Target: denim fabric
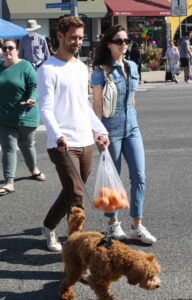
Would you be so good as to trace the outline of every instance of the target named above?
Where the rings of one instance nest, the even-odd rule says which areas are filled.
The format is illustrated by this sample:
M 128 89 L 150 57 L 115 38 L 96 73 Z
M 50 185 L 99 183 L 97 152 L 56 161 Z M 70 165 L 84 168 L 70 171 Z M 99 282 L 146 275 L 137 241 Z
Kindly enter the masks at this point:
M 6 183 L 11 181 L 8 180 L 15 177 L 16 168 L 17 162 L 17 145 L 18 145 L 23 155 L 26 164 L 28 168 L 31 173 L 33 172 L 36 166 L 36 152 L 34 142 L 36 127 L 14 126 L 6 126 L 0 125 L 0 144 L 2 148 L 2 156 L 3 172 Z
M 125 79 L 121 67 L 115 63 L 112 64 L 112 69 L 111 76 L 116 85 L 118 93 L 118 99 L 115 113 L 113 117 L 107 118 L 102 117 L 102 121 L 109 133 L 110 143 L 109 150 L 118 172 L 120 175 L 121 169 L 121 155 L 123 154 L 124 157 L 128 166 L 130 182 L 131 183 L 130 198 L 130 215 L 134 218 L 141 218 L 142 214 L 144 197 L 145 183 L 145 160 L 143 143 L 137 120 L 137 113 L 132 101 L 136 90 L 138 86 L 138 81 L 139 77 L 136 63 L 129 61 L 125 61 L 129 69 L 128 83 Z M 91 85 L 101 86 L 103 87 L 105 83 L 102 71 L 99 67 L 96 67 L 92 74 Z M 118 212 L 117 211 L 112 213 L 106 213 L 105 215 L 111 218 L 117 216 Z

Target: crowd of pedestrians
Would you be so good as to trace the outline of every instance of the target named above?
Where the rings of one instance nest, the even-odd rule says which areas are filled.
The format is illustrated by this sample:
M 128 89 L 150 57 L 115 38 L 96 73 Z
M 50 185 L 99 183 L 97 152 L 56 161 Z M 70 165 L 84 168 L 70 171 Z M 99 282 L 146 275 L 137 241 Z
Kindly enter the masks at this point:
M 84 33 L 84 24 L 78 17 L 63 17 L 58 20 L 57 34 L 58 46 L 57 51 L 50 52 L 45 38 L 36 32 L 41 26 L 37 24 L 36 20 L 28 20 L 26 28 L 29 34 L 20 40 L 19 44 L 11 39 L 2 42 L 2 50 L 3 62 L 0 67 L 0 141 L 2 149 L 2 160 L 5 183 L 0 190 L 0 195 L 2 196 L 15 191 L 14 182 L 16 167 L 16 154 L 17 146 L 20 148 L 32 177 L 37 180 L 45 180 L 45 175 L 38 169 L 36 159 L 36 152 L 34 144 L 35 133 L 39 123 L 39 113 L 48 133 L 47 148 L 50 159 L 55 166 L 63 188 L 44 219 L 43 233 L 46 238 L 48 249 L 52 251 L 61 251 L 61 245 L 55 233 L 56 227 L 64 216 L 70 214 L 71 206 L 78 206 L 84 208 L 84 189 L 79 179 L 79 175 L 85 184 L 91 171 L 91 166 L 94 142 L 96 142 L 100 151 L 104 151 L 109 145 L 109 150 L 119 174 L 121 169 L 121 153 L 125 157 L 128 167 L 131 183 L 131 205 L 130 214 L 133 219 L 131 230 L 131 236 L 145 243 L 151 244 L 157 241 L 141 223 L 143 207 L 145 182 L 144 151 L 142 139 L 136 117 L 135 104 L 135 93 L 139 81 L 138 66 L 133 62 L 124 58 L 129 42 L 125 28 L 119 25 L 113 26 L 104 35 L 100 35 L 94 49 L 93 63 L 94 69 L 91 80 L 91 88 L 93 89 L 94 107 L 92 107 L 89 100 L 88 89 L 89 76 L 87 67 L 77 57 L 82 44 Z M 105 84 L 100 65 L 107 67 L 111 77 L 115 82 L 118 93 L 118 99 L 115 115 L 111 118 L 102 117 L 101 101 L 102 89 Z M 112 236 L 118 239 L 127 238 L 117 218 L 118 212 L 114 211 L 110 214 L 106 215 L 109 219 L 107 230 Z M 78 174 L 73 171 L 74 166 Z M 121 124 L 118 131 L 115 130 Z

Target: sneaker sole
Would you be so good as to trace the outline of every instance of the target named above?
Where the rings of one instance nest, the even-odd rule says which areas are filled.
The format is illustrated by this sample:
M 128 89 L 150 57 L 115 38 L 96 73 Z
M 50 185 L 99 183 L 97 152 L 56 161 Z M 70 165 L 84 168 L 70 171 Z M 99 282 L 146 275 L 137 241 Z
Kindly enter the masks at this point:
M 112 234 L 112 238 L 116 239 L 117 240 L 123 240 L 127 239 L 127 236 L 113 236 Z
M 143 243 L 144 244 L 151 245 L 156 243 L 156 241 L 146 241 L 144 242 L 140 237 L 132 236 L 131 235 L 131 239 L 137 240 Z

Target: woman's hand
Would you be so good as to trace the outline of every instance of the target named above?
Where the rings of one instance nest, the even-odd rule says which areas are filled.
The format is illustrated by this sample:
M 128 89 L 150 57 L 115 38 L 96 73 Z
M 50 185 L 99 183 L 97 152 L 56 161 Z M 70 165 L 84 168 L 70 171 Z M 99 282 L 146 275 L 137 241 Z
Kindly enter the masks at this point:
M 26 110 L 27 111 L 31 110 L 36 104 L 36 101 L 32 99 L 28 99 L 28 100 L 21 102 L 20 101 L 20 105 L 24 106 Z
M 108 135 L 104 134 L 96 133 L 94 133 L 95 141 L 97 144 L 100 150 L 101 151 L 102 151 L 106 150 L 109 145 L 110 142 L 109 141 Z

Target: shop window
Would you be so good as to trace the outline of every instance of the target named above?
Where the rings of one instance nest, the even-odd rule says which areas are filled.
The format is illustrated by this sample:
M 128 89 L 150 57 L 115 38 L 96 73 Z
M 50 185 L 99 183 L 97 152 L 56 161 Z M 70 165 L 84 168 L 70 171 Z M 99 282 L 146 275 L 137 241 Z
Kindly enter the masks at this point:
M 165 38 L 165 29 L 166 31 L 165 23 L 165 19 L 161 17 L 128 17 L 128 32 L 129 36 L 133 41 L 137 41 L 139 44 L 143 44 L 149 46 L 160 48 L 164 48 Z

